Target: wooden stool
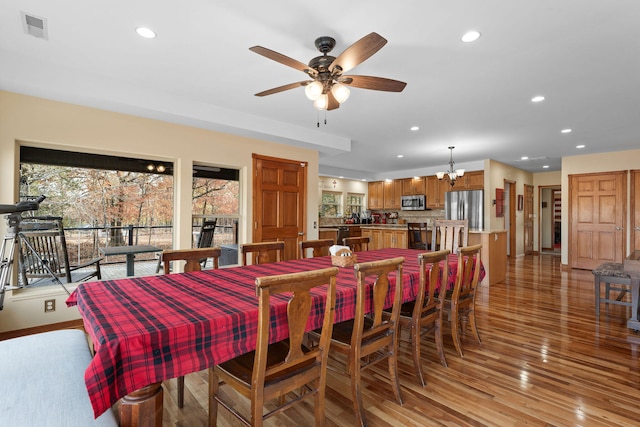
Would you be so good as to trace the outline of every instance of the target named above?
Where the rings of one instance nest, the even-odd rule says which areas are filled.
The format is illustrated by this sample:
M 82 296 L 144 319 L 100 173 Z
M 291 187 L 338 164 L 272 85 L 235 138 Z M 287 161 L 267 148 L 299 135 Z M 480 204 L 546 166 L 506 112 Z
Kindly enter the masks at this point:
M 632 307 L 632 302 L 622 301 L 625 294 L 630 291 L 631 280 L 630 275 L 624 272 L 624 268 L 622 263 L 605 263 L 592 270 L 594 277 L 595 303 L 595 311 L 596 317 L 599 317 L 600 311 L 600 303 L 602 302 L 627 306 Z M 602 299 L 601 294 L 600 285 L 603 280 L 605 283 L 605 295 Z M 615 299 L 612 299 L 610 293 L 612 291 L 620 292 Z M 625 287 L 617 286 L 612 286 L 612 284 L 622 285 Z

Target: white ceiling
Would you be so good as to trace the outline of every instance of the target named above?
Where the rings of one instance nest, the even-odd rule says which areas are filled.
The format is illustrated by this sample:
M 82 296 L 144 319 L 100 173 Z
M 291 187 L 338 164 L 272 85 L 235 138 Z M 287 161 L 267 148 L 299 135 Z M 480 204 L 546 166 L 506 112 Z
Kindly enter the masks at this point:
M 0 89 L 319 149 L 321 174 L 372 179 L 429 174 L 446 168 L 452 145 L 457 168 L 482 169 L 482 160 L 489 158 L 533 172 L 560 170 L 562 156 L 640 148 L 640 53 L 638 35 L 640 0 L 484 0 L 340 1 L 306 2 L 290 0 L 250 1 L 181 0 L 169 1 L 3 0 L 0 4 Z M 306 80 L 307 75 L 249 51 L 249 46 L 260 45 L 305 63 L 318 54 L 313 41 L 324 34 L 337 39 L 334 57 L 366 34 L 375 31 L 388 40 L 387 45 L 348 74 L 380 76 L 408 82 L 404 92 L 392 93 L 352 88 L 350 99 L 339 109 L 319 115 L 300 88 L 260 98 L 254 93 L 289 83 Z M 20 11 L 47 19 L 48 41 L 24 34 Z M 153 41 L 141 38 L 134 31 L 137 26 L 148 26 L 159 34 Z M 459 38 L 469 29 L 481 31 L 482 38 L 466 45 Z M 536 105 L 529 100 L 540 93 L 547 99 Z M 570 134 L 560 134 L 563 128 L 574 129 Z M 421 126 L 418 132 L 409 131 L 410 126 Z

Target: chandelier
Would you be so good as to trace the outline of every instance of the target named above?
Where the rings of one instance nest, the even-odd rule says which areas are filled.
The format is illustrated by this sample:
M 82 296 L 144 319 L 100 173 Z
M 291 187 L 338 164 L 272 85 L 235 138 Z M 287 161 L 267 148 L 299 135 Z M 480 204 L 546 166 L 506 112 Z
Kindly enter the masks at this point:
M 452 152 L 455 147 L 451 146 L 447 148 L 449 148 L 451 152 L 451 155 L 449 163 L 449 170 L 446 172 L 437 172 L 436 175 L 439 180 L 446 178 L 448 179 L 451 186 L 452 187 L 455 185 L 456 179 L 463 176 L 465 171 L 464 169 L 458 169 L 454 170 L 454 166 L 455 162 L 453 161 Z

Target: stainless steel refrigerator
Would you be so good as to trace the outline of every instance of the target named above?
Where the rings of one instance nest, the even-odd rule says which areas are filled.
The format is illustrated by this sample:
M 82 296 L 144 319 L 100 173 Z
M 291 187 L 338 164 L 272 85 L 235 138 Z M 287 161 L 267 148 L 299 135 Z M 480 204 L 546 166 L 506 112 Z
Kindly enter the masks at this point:
M 484 229 L 484 217 L 483 213 L 484 205 L 484 190 L 462 190 L 460 191 L 451 191 L 445 193 L 445 219 L 468 219 L 469 225 L 469 230 L 479 230 Z

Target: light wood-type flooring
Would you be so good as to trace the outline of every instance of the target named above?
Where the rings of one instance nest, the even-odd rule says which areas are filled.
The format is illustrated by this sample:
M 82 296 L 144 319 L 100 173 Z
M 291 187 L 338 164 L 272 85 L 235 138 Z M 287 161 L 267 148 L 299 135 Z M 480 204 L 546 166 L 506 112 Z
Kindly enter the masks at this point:
M 483 345 L 476 344 L 470 334 L 463 342 L 464 358 L 457 357 L 446 326 L 445 345 L 449 368 L 442 367 L 431 340 L 422 344 L 428 385 L 424 388 L 417 383 L 408 345 L 401 345 L 400 371 L 404 406 L 397 405 L 389 384 L 385 363 L 364 374 L 364 400 L 369 426 L 640 426 L 640 373 L 638 359 L 640 352 L 640 336 L 625 327 L 630 309 L 613 305 L 596 320 L 594 312 L 593 276 L 590 271 L 560 271 L 560 257 L 549 255 L 525 257 L 509 263 L 506 282 L 480 289 L 477 301 L 478 323 Z M 207 375 L 204 371 L 186 376 L 185 406 L 181 410 L 176 407 L 176 381 L 171 379 L 164 384 L 164 426 L 205 426 L 207 417 Z M 326 411 L 329 426 L 353 426 L 354 420 L 348 377 L 330 371 L 328 383 Z M 300 409 L 292 409 L 269 420 L 269 426 L 313 426 L 312 400 Z M 241 425 L 220 408 L 219 426 Z M 237 397 L 239 407 L 248 407 L 244 399 Z

